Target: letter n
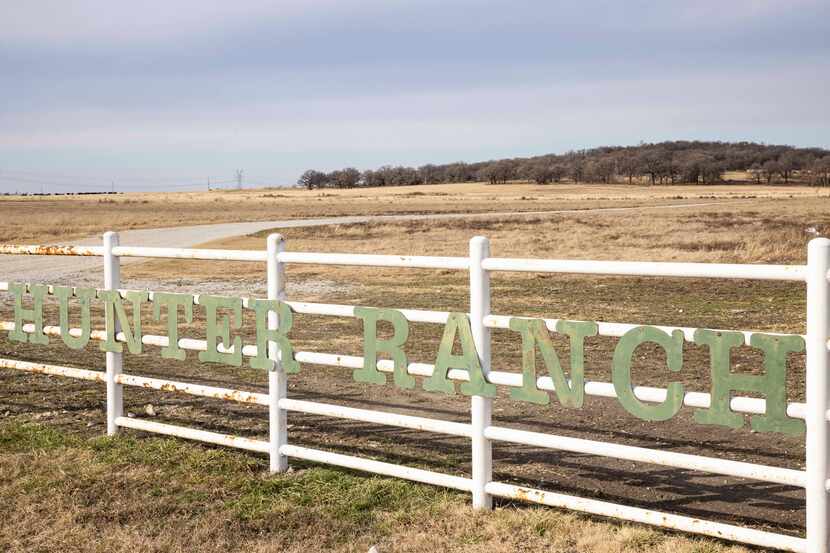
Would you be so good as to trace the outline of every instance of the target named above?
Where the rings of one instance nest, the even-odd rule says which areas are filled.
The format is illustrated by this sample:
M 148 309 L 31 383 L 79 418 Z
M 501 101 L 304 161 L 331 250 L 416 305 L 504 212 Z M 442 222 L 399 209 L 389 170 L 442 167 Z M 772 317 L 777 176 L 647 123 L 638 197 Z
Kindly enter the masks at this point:
M 142 338 L 141 305 L 149 300 L 149 292 L 127 291 L 123 297 L 132 304 L 132 326 L 126 313 L 120 292 L 116 290 L 98 290 L 98 298 L 104 301 L 106 328 L 106 340 L 99 345 L 100 349 L 107 352 L 122 352 L 123 348 L 117 339 L 117 333 L 123 332 L 130 353 L 137 354 L 143 353 Z

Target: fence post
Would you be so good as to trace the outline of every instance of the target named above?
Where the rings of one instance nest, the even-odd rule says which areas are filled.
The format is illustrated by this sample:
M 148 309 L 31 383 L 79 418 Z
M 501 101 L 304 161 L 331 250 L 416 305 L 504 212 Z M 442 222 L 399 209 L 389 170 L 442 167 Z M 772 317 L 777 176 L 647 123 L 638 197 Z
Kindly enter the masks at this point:
M 282 472 L 288 469 L 287 457 L 280 454 L 280 446 L 287 444 L 287 423 L 286 410 L 279 408 L 279 401 L 287 396 L 287 378 L 281 364 L 278 360 L 278 347 L 276 341 L 268 341 L 268 358 L 275 360 L 274 367 L 268 371 L 269 401 L 269 410 L 270 472 Z M 267 299 L 272 300 L 285 300 L 285 285 L 284 264 L 278 260 L 278 256 L 285 248 L 284 238 L 279 234 L 270 234 L 267 239 Z M 278 313 L 271 311 L 268 315 L 268 329 L 274 329 L 279 328 Z
M 811 553 L 828 553 L 828 517 L 830 513 L 826 483 L 830 473 L 828 469 L 830 438 L 826 416 L 830 383 L 828 376 L 830 365 L 827 343 L 830 332 L 830 284 L 827 279 L 830 268 L 830 239 L 818 238 L 810 241 L 808 248 L 807 289 L 806 398 L 807 405 L 806 424 L 806 466 L 807 476 L 806 499 L 806 526 L 807 550 Z
M 116 377 L 122 373 L 123 361 L 122 353 L 106 352 L 106 386 L 107 408 L 107 435 L 111 436 L 116 434 L 118 430 L 116 423 L 117 418 L 123 416 L 123 386 L 116 382 Z M 112 249 L 120 244 L 118 233 L 110 231 L 103 235 L 104 259 L 104 290 L 118 290 L 120 286 L 120 258 L 112 254 Z M 114 335 L 120 331 L 119 324 L 115 316 L 108 324 L 114 324 Z
M 484 317 L 490 314 L 490 273 L 482 268 L 482 261 L 489 256 L 489 240 L 485 237 L 477 236 L 470 240 L 469 249 L 470 267 L 469 271 L 470 285 L 470 317 L 472 334 L 485 378 L 491 369 L 490 330 L 484 324 Z M 492 509 L 492 496 L 486 492 L 485 487 L 492 479 L 492 444 L 484 435 L 485 430 L 491 423 L 492 399 L 474 395 L 471 399 L 472 451 L 473 508 L 478 509 Z

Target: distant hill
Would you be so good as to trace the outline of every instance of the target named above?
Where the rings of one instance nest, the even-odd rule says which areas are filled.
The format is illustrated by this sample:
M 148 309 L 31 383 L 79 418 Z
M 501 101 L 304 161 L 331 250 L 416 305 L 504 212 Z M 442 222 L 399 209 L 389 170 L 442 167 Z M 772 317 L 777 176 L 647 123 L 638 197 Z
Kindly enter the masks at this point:
M 742 172 L 744 179 L 759 183 L 790 182 L 824 186 L 830 185 L 830 150 L 819 148 L 798 148 L 790 146 L 740 142 L 669 141 L 658 143 L 643 143 L 637 146 L 611 146 L 522 158 L 509 158 L 469 163 L 429 164 L 418 167 L 386 166 L 361 172 L 352 167 L 326 173 L 312 169 L 304 172 L 297 184 L 307 188 L 352 188 L 362 186 L 401 186 L 423 184 L 483 181 L 493 183 L 524 180 L 542 184 L 564 182 L 594 182 L 607 183 L 620 182 L 647 184 L 685 183 L 708 184 L 722 182 L 727 172 Z

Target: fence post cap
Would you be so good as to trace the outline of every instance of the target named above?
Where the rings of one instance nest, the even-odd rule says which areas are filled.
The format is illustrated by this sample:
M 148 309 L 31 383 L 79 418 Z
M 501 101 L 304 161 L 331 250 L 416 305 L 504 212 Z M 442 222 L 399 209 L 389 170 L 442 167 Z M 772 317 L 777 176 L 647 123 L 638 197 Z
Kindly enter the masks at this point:
M 119 236 L 118 232 L 114 231 L 106 231 L 103 235 L 103 241 L 105 245 L 109 244 L 114 245 L 119 245 Z
M 490 243 L 488 238 L 483 236 L 475 236 L 470 239 L 469 246 L 469 255 L 474 259 L 483 260 L 490 256 Z
M 830 238 L 824 237 L 817 237 L 812 239 L 808 243 L 808 249 L 825 248 L 830 246 Z
M 484 256 L 489 256 L 489 239 L 484 236 L 473 236 L 469 242 L 470 252 L 481 251 Z

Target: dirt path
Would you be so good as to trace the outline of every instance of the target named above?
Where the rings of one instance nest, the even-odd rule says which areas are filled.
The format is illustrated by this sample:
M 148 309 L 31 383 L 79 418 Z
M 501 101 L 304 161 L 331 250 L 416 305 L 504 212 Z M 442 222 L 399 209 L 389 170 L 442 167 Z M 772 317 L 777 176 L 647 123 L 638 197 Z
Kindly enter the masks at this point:
M 431 219 L 436 221 L 467 218 L 485 219 L 490 218 L 517 218 L 564 214 L 597 215 L 661 209 L 681 209 L 739 203 L 745 203 L 744 200 L 666 204 L 643 206 L 515 212 L 463 213 L 353 216 L 215 224 L 132 230 L 119 232 L 121 245 L 156 247 L 174 247 L 187 248 L 211 241 L 250 234 L 269 229 L 277 229 L 377 222 L 411 221 Z M 98 258 L 15 256 L 0 255 L 0 279 L 5 281 L 52 282 L 70 280 L 83 276 L 90 277 L 89 272 L 100 270 L 101 262 Z M 72 245 L 99 245 L 102 239 L 98 236 L 71 242 Z M 121 263 L 140 262 L 140 259 L 124 259 Z

